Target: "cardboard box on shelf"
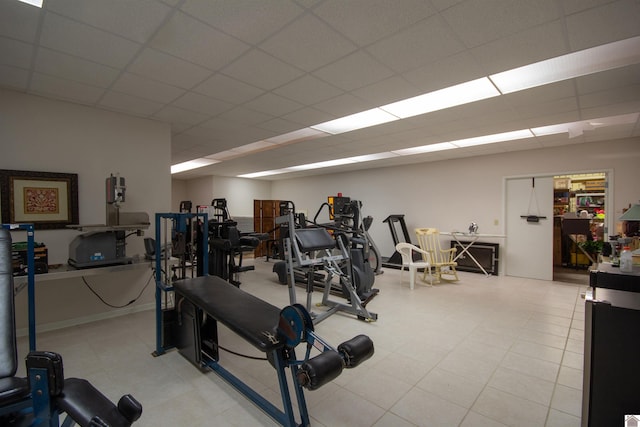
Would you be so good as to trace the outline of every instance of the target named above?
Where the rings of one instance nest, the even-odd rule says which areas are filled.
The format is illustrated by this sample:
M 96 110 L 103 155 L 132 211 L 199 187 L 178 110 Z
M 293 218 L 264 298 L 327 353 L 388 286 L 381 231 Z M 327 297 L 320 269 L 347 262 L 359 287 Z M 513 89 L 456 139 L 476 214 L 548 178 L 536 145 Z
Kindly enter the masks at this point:
M 569 189 L 571 184 L 571 179 L 569 178 L 557 178 L 555 179 L 554 180 L 554 189 Z

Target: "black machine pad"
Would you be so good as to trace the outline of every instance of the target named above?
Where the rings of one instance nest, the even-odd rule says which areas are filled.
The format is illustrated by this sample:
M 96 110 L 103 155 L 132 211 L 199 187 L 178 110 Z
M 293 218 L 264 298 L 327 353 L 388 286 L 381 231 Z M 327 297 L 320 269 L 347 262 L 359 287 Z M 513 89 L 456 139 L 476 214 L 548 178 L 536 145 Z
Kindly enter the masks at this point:
M 308 252 L 327 249 L 333 249 L 336 245 L 335 241 L 325 228 L 306 228 L 302 229 L 299 229 L 294 232 L 299 245 L 300 250 L 303 252 Z
M 179 280 L 174 283 L 174 290 L 217 321 L 223 324 L 263 352 L 268 352 L 283 346 L 284 342 L 277 337 L 277 329 L 281 309 L 245 292 L 217 276 L 203 276 L 194 278 Z

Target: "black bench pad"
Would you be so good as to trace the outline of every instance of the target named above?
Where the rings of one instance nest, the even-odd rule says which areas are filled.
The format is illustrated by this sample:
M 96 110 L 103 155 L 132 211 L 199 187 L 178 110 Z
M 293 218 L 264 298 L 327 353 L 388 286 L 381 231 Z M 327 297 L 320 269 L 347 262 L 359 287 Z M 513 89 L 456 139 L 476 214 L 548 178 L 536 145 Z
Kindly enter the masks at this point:
M 214 319 L 223 324 L 260 350 L 264 352 L 269 352 L 283 346 L 284 342 L 277 338 L 277 328 L 281 309 L 245 292 L 217 276 L 202 276 L 194 278 L 179 280 L 174 283 L 174 288 L 176 292 L 201 309 Z
M 299 247 L 302 252 L 308 252 L 327 249 L 333 249 L 336 245 L 336 243 L 332 236 L 323 228 L 304 228 L 295 230 L 295 234 Z
M 83 379 L 73 378 L 65 379 L 64 388 L 61 394 L 55 398 L 58 408 L 69 415 L 79 426 L 89 426 L 93 417 L 98 417 L 105 422 L 111 427 L 128 427 L 139 417 L 138 413 L 133 420 L 128 420 L 111 401 L 87 381 Z
M 29 384 L 26 378 L 12 377 L 8 377 L 6 378 L 0 378 L 0 406 L 6 406 L 24 399 L 28 398 L 30 394 L 30 389 Z

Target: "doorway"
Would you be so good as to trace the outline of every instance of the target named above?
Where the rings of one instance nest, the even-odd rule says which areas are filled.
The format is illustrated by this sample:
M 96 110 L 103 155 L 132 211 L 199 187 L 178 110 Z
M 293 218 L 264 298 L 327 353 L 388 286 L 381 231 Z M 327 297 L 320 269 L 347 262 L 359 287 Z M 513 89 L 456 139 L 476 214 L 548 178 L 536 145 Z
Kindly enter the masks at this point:
M 608 203 L 607 191 L 608 187 L 607 172 L 557 175 L 553 177 L 554 226 L 553 231 L 553 280 L 584 285 L 588 284 L 590 267 L 598 262 L 607 233 L 606 218 Z

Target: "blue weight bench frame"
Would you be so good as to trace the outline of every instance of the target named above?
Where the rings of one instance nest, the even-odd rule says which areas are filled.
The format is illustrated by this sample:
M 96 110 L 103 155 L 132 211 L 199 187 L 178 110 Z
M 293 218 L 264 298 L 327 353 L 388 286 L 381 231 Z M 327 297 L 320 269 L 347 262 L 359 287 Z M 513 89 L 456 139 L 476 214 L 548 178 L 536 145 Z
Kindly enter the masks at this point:
M 281 309 L 245 292 L 216 276 L 204 276 L 191 279 L 181 280 L 174 283 L 174 289 L 176 293 L 176 305 L 186 310 L 184 303 L 191 304 L 195 309 L 194 317 L 196 325 L 204 312 L 213 323 L 215 329 L 213 333 L 217 341 L 217 322 L 223 324 L 265 354 L 276 370 L 284 410 L 281 410 L 219 364 L 218 348 L 213 348 L 208 352 L 201 349 L 194 354 L 190 345 L 178 349 L 184 356 L 197 366 L 210 368 L 242 394 L 250 400 L 281 425 L 291 427 L 297 425 L 285 369 L 290 368 L 293 388 L 297 401 L 301 426 L 309 426 L 309 417 L 303 390 L 298 380 L 298 366 L 292 363 L 296 360 L 294 348 L 285 348 L 285 342 L 278 337 L 277 330 Z M 203 337 L 194 336 L 196 343 Z M 186 328 L 191 328 L 192 324 L 187 324 Z M 183 318 L 182 322 L 188 321 Z
M 359 335 L 335 348 L 316 335 L 311 317 L 304 307 L 298 304 L 280 309 L 238 288 L 216 276 L 203 276 L 195 278 L 179 280 L 174 283 L 178 321 L 181 326 L 177 347 L 180 353 L 200 369 L 207 368 L 211 369 L 281 425 L 288 427 L 311 425 L 303 389 L 315 390 L 340 375 L 344 368 L 354 368 L 374 354 L 373 342 L 364 335 Z M 219 322 L 264 353 L 277 374 L 283 409 L 281 410 L 222 366 L 219 359 L 217 326 Z M 295 347 L 306 342 L 306 350 L 304 358 L 300 360 L 296 359 Z M 296 396 L 298 414 L 293 410 L 292 393 Z M 312 348 L 321 352 L 318 356 L 310 357 Z M 287 368 L 291 375 L 291 385 L 287 380 Z

